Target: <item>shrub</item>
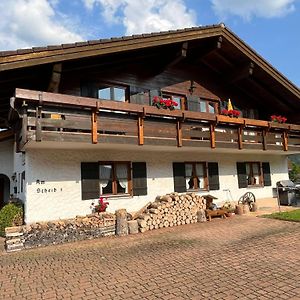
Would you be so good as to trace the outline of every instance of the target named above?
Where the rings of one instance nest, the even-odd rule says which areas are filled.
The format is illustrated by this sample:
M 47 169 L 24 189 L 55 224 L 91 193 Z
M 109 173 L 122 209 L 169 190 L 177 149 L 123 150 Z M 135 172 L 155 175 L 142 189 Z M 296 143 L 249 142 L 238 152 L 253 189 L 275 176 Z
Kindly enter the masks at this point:
M 3 207 L 0 211 L 0 236 L 4 236 L 5 234 L 5 228 L 8 227 L 16 225 L 22 225 L 23 217 L 23 205 L 20 203 L 9 203 Z

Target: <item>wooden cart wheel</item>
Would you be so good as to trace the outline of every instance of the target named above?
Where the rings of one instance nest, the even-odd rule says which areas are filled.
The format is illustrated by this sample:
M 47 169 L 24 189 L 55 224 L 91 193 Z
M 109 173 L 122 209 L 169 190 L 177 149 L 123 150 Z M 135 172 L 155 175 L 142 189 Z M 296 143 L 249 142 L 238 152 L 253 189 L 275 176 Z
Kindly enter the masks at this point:
M 254 202 L 255 204 L 256 199 L 254 194 L 252 192 L 248 192 L 246 193 L 242 196 L 240 198 L 238 201 L 238 204 L 248 204 L 251 211 L 253 204 Z

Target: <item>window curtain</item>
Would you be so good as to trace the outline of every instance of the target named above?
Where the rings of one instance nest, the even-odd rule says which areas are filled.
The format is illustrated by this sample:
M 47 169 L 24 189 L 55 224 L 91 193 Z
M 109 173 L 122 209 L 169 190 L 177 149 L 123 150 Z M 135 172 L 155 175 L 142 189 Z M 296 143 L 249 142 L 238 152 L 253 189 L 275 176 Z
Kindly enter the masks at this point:
M 100 172 L 99 176 L 100 175 L 99 181 L 100 183 L 100 192 L 101 194 L 105 193 L 102 191 L 107 187 L 110 182 L 112 182 L 112 165 L 100 165 L 99 172 Z M 112 193 L 112 191 L 107 191 L 110 192 Z
M 195 187 L 194 186 L 192 176 L 192 164 L 186 164 L 185 167 L 185 171 L 186 183 L 186 187 L 187 189 L 191 189 Z
M 200 189 L 203 189 L 204 187 L 204 174 L 203 165 L 201 164 L 196 164 L 196 175 L 198 178 L 198 184 Z
M 125 189 L 124 193 L 128 193 L 128 168 L 127 164 L 117 164 L 116 167 L 116 177 L 120 185 L 123 189 Z

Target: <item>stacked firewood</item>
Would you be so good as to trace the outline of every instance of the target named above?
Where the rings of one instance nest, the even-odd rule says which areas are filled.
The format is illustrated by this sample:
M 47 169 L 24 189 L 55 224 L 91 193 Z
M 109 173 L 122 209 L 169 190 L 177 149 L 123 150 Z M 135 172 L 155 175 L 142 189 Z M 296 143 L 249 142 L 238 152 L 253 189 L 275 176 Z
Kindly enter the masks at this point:
M 137 220 L 140 232 L 144 232 L 150 230 L 166 227 L 170 227 L 185 224 L 195 223 L 199 217 L 199 213 L 205 215 L 206 204 L 206 200 L 200 196 L 193 193 L 181 194 L 173 193 L 162 196 L 158 196 L 154 202 L 150 204 L 144 212 L 138 216 Z

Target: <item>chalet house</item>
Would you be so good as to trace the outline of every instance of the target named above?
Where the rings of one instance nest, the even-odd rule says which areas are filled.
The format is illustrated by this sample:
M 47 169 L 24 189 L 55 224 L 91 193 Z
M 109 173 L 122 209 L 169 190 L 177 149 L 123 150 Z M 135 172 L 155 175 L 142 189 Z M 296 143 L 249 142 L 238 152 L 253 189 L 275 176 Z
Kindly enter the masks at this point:
M 107 197 L 110 211 L 125 207 L 129 211 L 136 211 L 157 196 L 167 193 L 193 191 L 202 194 L 209 193 L 217 197 L 219 201 L 237 199 L 249 190 L 258 198 L 270 198 L 277 181 L 288 178 L 287 155 L 300 152 L 300 90 L 225 26 L 217 25 L 107 39 L 5 52 L 0 52 L 0 126 L 7 129 L 0 131 L 0 200 L 2 204 L 11 196 L 25 201 L 25 222 L 52 220 L 90 213 L 92 203 L 101 196 Z M 228 98 L 240 115 L 235 117 L 226 111 Z M 287 123 L 269 121 L 271 115 L 287 117 Z

